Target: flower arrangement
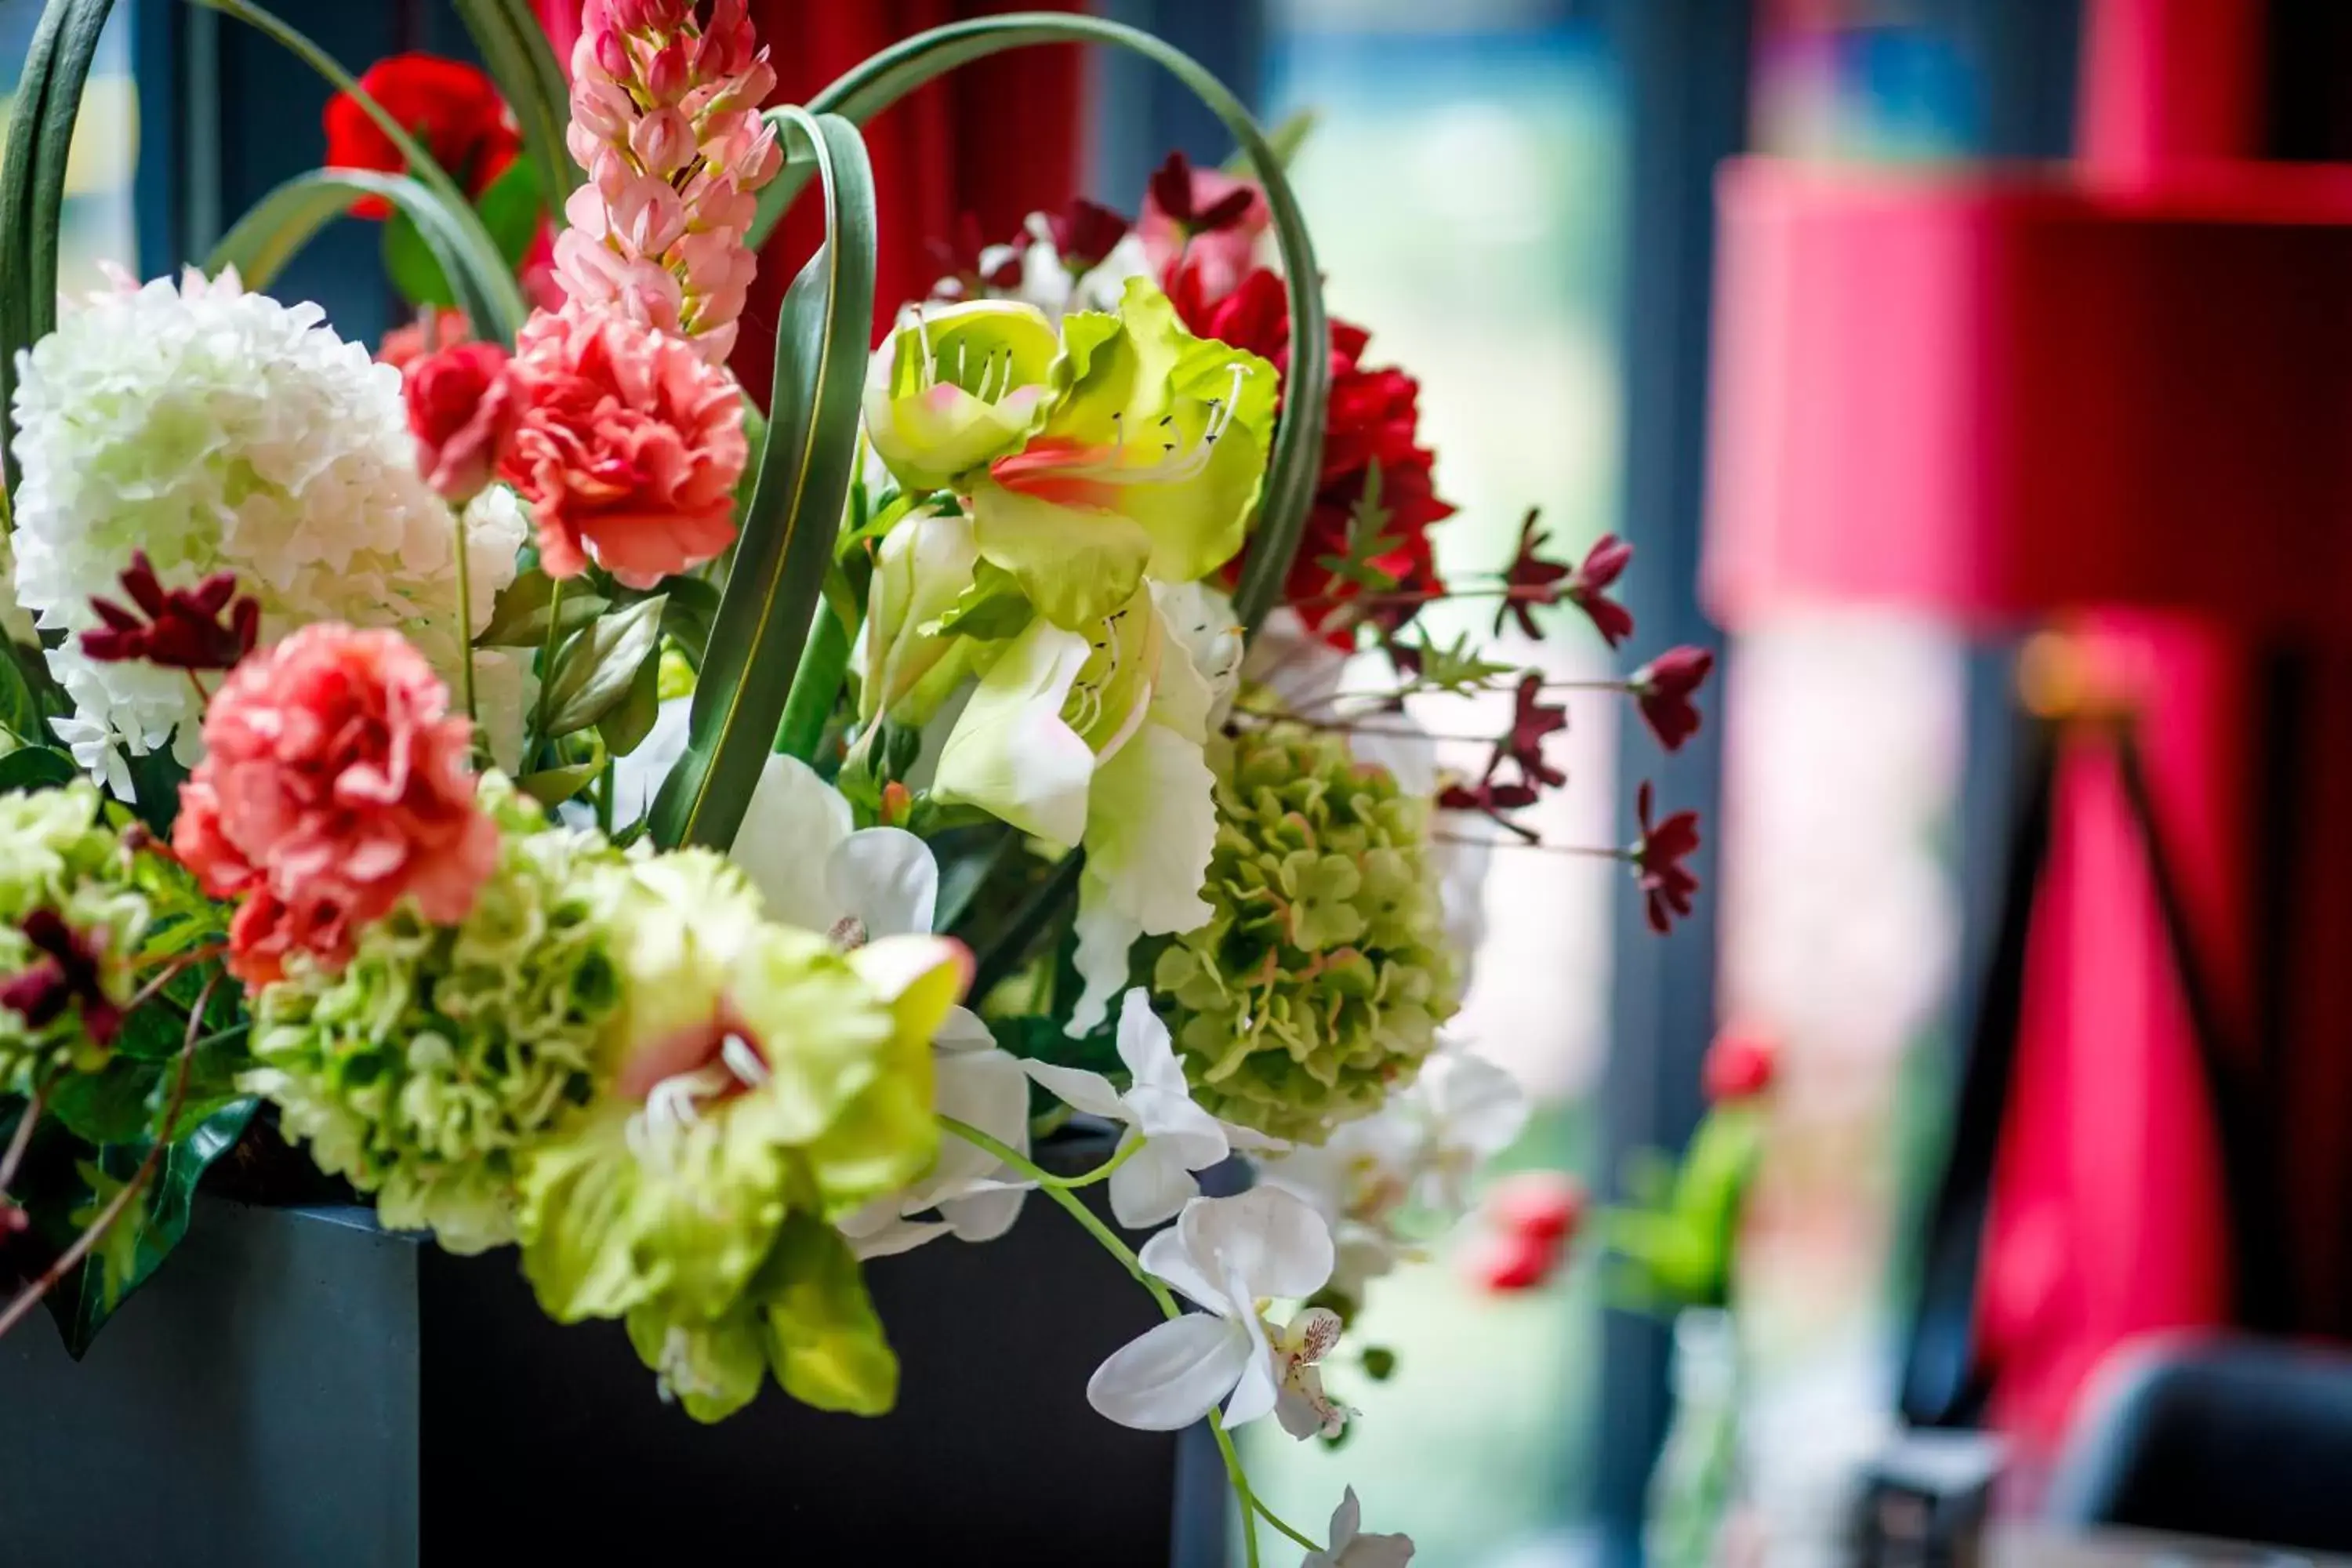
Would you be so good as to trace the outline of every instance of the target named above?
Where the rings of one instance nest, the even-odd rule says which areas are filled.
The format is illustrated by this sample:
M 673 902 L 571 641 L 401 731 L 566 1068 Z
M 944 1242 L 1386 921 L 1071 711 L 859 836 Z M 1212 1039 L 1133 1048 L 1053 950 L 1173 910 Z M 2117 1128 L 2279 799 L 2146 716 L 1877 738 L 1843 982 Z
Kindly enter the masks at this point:
M 964 27 L 909 40 L 803 105 L 762 109 L 776 79 L 738 0 L 590 0 L 566 79 L 515 0 L 461 5 L 492 72 L 404 56 L 355 79 L 248 0 L 207 0 L 276 36 L 336 81 L 325 167 L 271 195 L 183 280 L 128 283 L 65 313 L 48 298 L 66 138 L 21 107 L 0 181 L 0 262 L 9 629 L 0 681 L 0 1249 L 26 1285 L 0 1312 L 3 1332 L 46 1298 L 79 1342 L 165 1258 L 204 1168 L 247 1136 L 279 1138 L 375 1204 L 380 1220 L 469 1253 L 510 1246 L 550 1318 L 622 1321 L 662 1396 L 716 1421 L 774 1383 L 822 1409 L 887 1411 L 899 1373 L 860 1264 L 942 1239 L 987 1243 L 1035 1195 L 1066 1210 L 1149 1290 L 1167 1320 L 1101 1364 L 1087 1394 L 1108 1419 L 1150 1430 L 1210 1423 L 1250 1512 L 1327 1563 L 1403 1562 L 1404 1538 L 1365 1533 L 1350 1491 L 1321 1543 L 1255 1502 L 1226 1431 L 1271 1413 L 1297 1436 L 1339 1435 L 1352 1414 L 1323 1373 L 1371 1281 L 1428 1243 L 1526 1115 L 1511 1079 L 1443 1033 L 1467 977 L 1465 845 L 1535 843 L 1516 814 L 1566 780 L 1543 748 L 1567 721 L 1554 685 L 1418 624 L 1436 600 L 1487 598 L 1533 637 L 1541 605 L 1576 605 L 1613 647 L 1634 629 L 1610 593 L 1631 552 L 1609 539 L 1575 564 L 1551 558 L 1533 518 L 1499 574 L 1446 582 L 1431 539 L 1446 517 L 1407 374 L 1367 365 L 1368 334 L 1324 317 L 1309 240 L 1270 144 L 1222 88 L 1150 38 L 1084 17 Z M 936 295 L 876 321 L 872 184 L 856 123 L 974 49 L 1046 40 L 1102 41 L 1170 62 L 1234 129 L 1248 174 L 1164 166 L 1138 223 L 1087 203 L 954 253 Z M 377 358 L 264 291 L 288 254 L 341 212 L 384 222 L 386 265 L 420 314 Z M 726 366 L 761 242 L 793 201 L 823 201 L 828 239 L 785 300 L 772 407 L 753 407 Z M 1475 778 L 1441 774 L 1405 699 L 1510 690 L 1515 718 Z M 1627 864 L 1662 931 L 1691 906 L 1689 813 L 1652 820 L 1647 791 Z M 1670 749 L 1689 735 L 1706 655 L 1675 649 L 1615 684 Z M 51 0 L 19 105 L 77 90 L 90 0 Z M 1121 1129 L 1114 1156 L 1090 1173 L 1049 1175 L 1032 1145 L 1073 1114 Z M 1256 1173 L 1239 1195 L 1204 1195 L 1200 1174 L 1238 1154 Z M 1080 1196 L 1100 1182 L 1134 1249 Z

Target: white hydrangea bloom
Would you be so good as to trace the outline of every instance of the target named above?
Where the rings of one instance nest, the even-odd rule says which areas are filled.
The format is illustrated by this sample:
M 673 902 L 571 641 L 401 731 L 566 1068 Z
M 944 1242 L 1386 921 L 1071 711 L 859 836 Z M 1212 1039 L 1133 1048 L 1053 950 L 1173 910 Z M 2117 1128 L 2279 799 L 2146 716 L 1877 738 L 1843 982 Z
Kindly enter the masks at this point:
M 396 371 L 336 336 L 316 304 L 288 305 L 243 289 L 232 273 L 212 282 L 191 271 L 177 287 L 167 279 L 95 297 L 20 359 L 15 409 L 23 478 L 16 501 L 16 598 L 45 627 L 76 632 L 97 623 L 89 600 L 112 594 L 133 549 L 145 548 L 166 585 L 182 586 L 225 569 L 261 602 L 265 642 L 322 619 L 403 629 L 456 686 L 461 646 L 457 628 L 454 518 L 418 474 Z M 121 752 L 140 754 L 168 745 L 184 763 L 201 755 L 195 692 L 180 670 L 88 660 L 71 636 L 47 657 L 77 711 L 57 726 L 82 764 L 121 787 Z M 495 489 L 469 509 L 472 623 L 484 623 L 497 591 L 511 580 L 526 522 L 513 495 Z

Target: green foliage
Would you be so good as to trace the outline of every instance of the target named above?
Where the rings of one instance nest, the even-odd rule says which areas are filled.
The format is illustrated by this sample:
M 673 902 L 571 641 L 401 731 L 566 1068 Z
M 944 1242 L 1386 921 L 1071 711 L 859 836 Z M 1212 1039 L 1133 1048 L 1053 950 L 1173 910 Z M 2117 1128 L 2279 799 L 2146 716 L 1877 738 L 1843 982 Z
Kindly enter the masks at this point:
M 459 302 L 444 266 L 414 218 L 397 210 L 383 226 L 382 251 L 387 278 L 404 300 L 415 306 L 451 307 Z M 532 163 L 518 160 L 479 196 L 475 207 L 502 261 L 510 268 L 518 267 L 535 236 L 542 209 Z
M 783 411 L 770 432 L 693 700 L 688 747 L 659 793 L 650 814 L 657 845 L 730 845 L 773 743 L 798 672 L 854 477 L 866 354 L 872 333 L 877 233 L 871 171 L 864 144 L 849 121 L 783 108 L 770 114 L 790 140 L 811 150 L 824 179 L 827 240 L 789 289 L 780 317 L 775 363 L 775 408 Z
M 523 570 L 497 597 L 489 621 L 476 637 L 477 647 L 541 648 L 546 640 L 551 615 L 560 623 L 560 635 L 568 637 L 591 624 L 611 607 L 611 601 L 576 580 L 566 582 L 560 604 L 556 604 L 555 582 L 538 567 Z
M 1652 1160 L 1641 1174 L 1627 1173 L 1632 1203 L 1604 1210 L 1598 1217 L 1598 1235 L 1612 1260 L 1612 1289 L 1622 1305 L 1668 1317 L 1685 1308 L 1727 1306 L 1734 1287 L 1733 1267 L 1742 1211 L 1762 1151 L 1763 1114 L 1754 1102 L 1718 1105 L 1702 1120 L 1678 1167 Z
M 0 792 L 61 787 L 79 775 L 79 771 L 68 753 L 44 746 L 26 746 L 0 757 Z
M 456 0 L 456 7 L 520 129 L 526 155 L 517 165 L 530 167 L 534 216 L 542 205 L 559 227 L 564 223 L 564 201 L 582 180 L 572 162 L 565 145 L 568 96 L 561 66 L 528 0 Z
M 560 737 L 593 725 L 627 699 L 642 669 L 656 667 L 666 596 L 656 594 L 594 620 L 560 647 L 541 702 L 545 720 L 543 738 Z

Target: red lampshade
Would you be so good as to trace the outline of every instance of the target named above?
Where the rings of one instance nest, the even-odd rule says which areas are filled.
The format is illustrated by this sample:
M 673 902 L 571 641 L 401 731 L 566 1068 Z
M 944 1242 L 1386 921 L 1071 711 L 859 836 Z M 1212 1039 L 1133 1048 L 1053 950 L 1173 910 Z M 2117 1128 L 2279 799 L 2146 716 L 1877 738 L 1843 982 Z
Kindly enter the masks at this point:
M 1733 626 L 1790 603 L 1884 603 L 1994 624 L 2091 605 L 2184 609 L 2263 631 L 2352 641 L 2352 169 L 2233 163 L 2179 168 L 2150 186 L 2107 190 L 2061 168 L 1934 174 L 1755 160 L 1724 172 L 1705 589 L 1715 614 Z

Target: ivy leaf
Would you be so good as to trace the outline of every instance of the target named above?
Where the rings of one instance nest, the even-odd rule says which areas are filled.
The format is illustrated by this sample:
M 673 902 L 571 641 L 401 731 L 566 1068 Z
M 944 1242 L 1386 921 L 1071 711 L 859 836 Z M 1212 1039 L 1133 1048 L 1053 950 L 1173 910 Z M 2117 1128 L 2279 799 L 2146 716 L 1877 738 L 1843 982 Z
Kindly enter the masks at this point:
M 1424 633 L 1416 642 L 1398 638 L 1401 645 L 1418 658 L 1419 671 L 1412 689 L 1417 691 L 1444 691 L 1464 696 L 1488 689 L 1504 678 L 1517 679 L 1523 672 L 1518 666 L 1485 659 L 1472 646 L 1466 632 L 1450 645 L 1438 645 Z
M 69 754 L 44 746 L 26 746 L 0 758 L 0 792 L 30 791 L 64 786 L 79 776 L 79 771 Z
M 593 622 L 559 649 L 544 700 L 549 737 L 562 736 L 588 727 L 625 700 L 641 666 L 656 658 L 667 595 L 655 595 Z
M 540 648 L 545 641 L 555 581 L 540 569 L 523 571 L 497 597 L 489 622 L 476 637 L 477 647 Z M 560 611 L 561 635 L 569 635 L 586 626 L 611 607 L 609 599 L 567 583 Z

